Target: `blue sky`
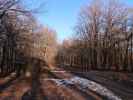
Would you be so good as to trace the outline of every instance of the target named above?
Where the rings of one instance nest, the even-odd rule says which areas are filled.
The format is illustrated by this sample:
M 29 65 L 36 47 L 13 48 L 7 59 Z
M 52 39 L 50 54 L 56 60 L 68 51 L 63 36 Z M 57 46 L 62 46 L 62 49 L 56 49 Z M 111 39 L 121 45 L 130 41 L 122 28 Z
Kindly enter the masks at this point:
M 81 7 L 84 5 L 88 4 L 91 1 L 89 0 L 45 0 L 45 4 L 46 3 L 42 8 L 42 11 L 44 8 L 46 12 L 43 14 L 37 15 L 37 17 L 41 24 L 47 25 L 56 30 L 58 36 L 58 40 L 61 41 L 66 38 L 67 38 L 71 37 L 73 33 L 73 29 L 77 21 L 77 18 Z M 128 5 L 133 6 L 133 0 L 119 0 L 121 1 L 128 4 Z M 33 7 L 38 5 L 38 1 L 38 0 L 36 0 L 37 2 L 31 2 L 31 6 L 33 6 Z M 39 1 L 43 1 L 41 0 L 39 0 Z M 31 0 L 27 0 L 29 1 Z
M 40 16 L 39 19 L 41 22 L 42 23 L 47 25 L 51 27 L 57 31 L 58 36 L 58 40 L 61 41 L 64 39 L 72 36 L 74 26 L 76 23 L 77 18 L 78 14 L 79 11 L 81 6 L 87 3 L 88 0 L 47 0 L 46 3 L 46 14 L 45 12 L 44 16 Z

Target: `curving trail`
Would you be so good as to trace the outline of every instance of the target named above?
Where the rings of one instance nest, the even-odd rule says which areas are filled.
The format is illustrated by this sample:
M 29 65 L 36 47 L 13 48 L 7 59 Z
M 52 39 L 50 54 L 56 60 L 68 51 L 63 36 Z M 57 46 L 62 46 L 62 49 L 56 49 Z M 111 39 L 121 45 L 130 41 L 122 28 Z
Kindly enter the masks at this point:
M 113 87 L 109 88 L 107 84 L 104 84 L 104 82 L 110 84 L 108 83 L 112 81 L 105 79 L 107 78 L 102 77 L 99 75 L 94 76 L 94 74 L 89 74 L 89 77 L 87 78 L 83 78 L 78 76 L 80 75 L 73 74 L 67 71 L 65 71 L 62 69 L 52 69 L 46 68 L 42 71 L 40 79 L 41 84 L 40 86 L 42 91 L 41 91 L 45 99 L 46 100 L 130 100 L 128 99 L 122 99 L 122 98 L 118 96 L 117 92 L 119 91 L 119 88 L 121 87 L 116 88 L 114 84 L 110 85 Z M 26 78 L 19 78 L 21 79 L 17 79 L 11 82 L 10 86 L 5 88 L 4 90 L 0 91 L 0 100 L 21 100 L 21 98 L 25 92 L 27 92 L 30 88 L 30 81 L 25 79 Z M 126 90 L 125 91 L 131 92 L 133 91 Z M 124 91 L 120 91 L 120 93 L 124 93 Z M 114 91 L 114 88 L 118 91 Z M 124 89 L 123 87 L 122 89 Z
M 57 95 L 59 94 L 60 95 L 57 97 L 62 97 L 62 95 L 65 99 L 66 100 L 123 100 L 120 97 L 116 96 L 113 92 L 109 90 L 105 87 L 93 81 L 82 78 L 74 75 L 66 71 L 59 69 L 61 70 L 48 70 L 47 73 L 49 73 L 50 74 L 46 74 L 46 73 L 42 75 L 41 80 L 43 88 L 44 91 L 45 89 L 45 92 L 48 88 L 48 90 L 52 89 L 49 86 L 50 83 L 51 84 L 51 87 L 56 87 L 56 91 L 58 94 L 56 94 Z M 45 96 L 46 95 L 50 95 L 49 96 L 55 93 L 48 91 L 50 92 L 48 94 L 46 91 Z M 48 84 L 46 85 L 47 82 L 49 83 L 49 84 Z M 44 85 L 45 85 L 47 86 L 45 88 Z M 58 93 L 57 90 L 58 91 L 61 91 Z M 57 99 L 60 100 L 60 98 Z M 51 98 L 50 100 L 52 100 Z M 48 75 L 50 76 L 47 76 Z M 67 98 L 68 97 L 70 98 Z

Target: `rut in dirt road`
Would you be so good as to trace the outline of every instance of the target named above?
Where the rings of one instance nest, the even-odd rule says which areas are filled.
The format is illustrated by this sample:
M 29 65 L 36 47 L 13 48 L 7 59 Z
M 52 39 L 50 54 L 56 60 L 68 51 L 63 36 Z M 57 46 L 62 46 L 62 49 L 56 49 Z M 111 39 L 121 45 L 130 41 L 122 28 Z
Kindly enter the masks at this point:
M 79 93 L 77 95 L 83 96 L 85 99 L 86 100 L 91 100 L 91 98 L 93 98 L 92 100 L 101 100 L 105 99 L 110 100 L 123 100 L 117 96 L 111 91 L 99 84 L 90 80 L 85 79 L 71 74 L 66 71 L 59 70 L 61 71 L 52 71 L 48 72 L 53 76 L 45 77 L 44 76 L 46 75 L 42 75 L 41 82 L 42 80 L 42 85 L 44 82 L 44 85 L 47 81 L 50 82 L 54 83 L 56 87 L 62 88 L 66 88 L 71 90 L 73 91 L 72 93 L 76 92 L 75 91 Z

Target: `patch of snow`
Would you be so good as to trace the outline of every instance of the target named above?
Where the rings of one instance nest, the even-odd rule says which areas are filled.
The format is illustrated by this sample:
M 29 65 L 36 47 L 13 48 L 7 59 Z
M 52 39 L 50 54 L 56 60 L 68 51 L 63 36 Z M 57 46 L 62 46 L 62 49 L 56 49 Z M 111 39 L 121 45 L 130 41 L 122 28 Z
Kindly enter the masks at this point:
M 122 100 L 122 99 L 115 95 L 113 94 L 115 93 L 113 93 L 105 87 L 93 81 L 82 78 L 76 76 L 76 77 L 71 78 L 71 81 L 76 84 L 79 84 L 84 90 L 86 88 L 87 90 L 87 88 L 101 95 L 106 97 L 110 100 Z
M 58 85 L 56 86 L 66 85 L 64 86 L 69 85 L 73 85 L 75 84 L 71 81 L 67 79 L 52 79 L 48 78 L 50 79 L 44 79 L 42 80 L 49 81 L 53 81 Z
M 75 77 L 70 78 L 72 79 L 52 79 L 52 81 L 54 81 L 57 85 L 58 86 L 66 86 L 67 87 L 69 85 L 75 85 L 75 84 L 79 85 L 80 89 L 83 91 L 90 89 L 91 90 L 103 96 L 108 98 L 108 100 L 123 100 L 117 96 L 111 91 L 109 90 L 105 87 L 93 81 L 89 80 L 79 77 L 75 76 Z

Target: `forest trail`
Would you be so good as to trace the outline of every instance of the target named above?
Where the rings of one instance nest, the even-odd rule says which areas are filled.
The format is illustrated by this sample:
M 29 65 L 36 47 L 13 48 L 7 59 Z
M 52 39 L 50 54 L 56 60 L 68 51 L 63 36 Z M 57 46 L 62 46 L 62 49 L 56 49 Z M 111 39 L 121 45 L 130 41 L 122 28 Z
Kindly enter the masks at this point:
M 83 78 L 78 76 L 78 75 L 73 74 L 68 71 L 64 70 L 60 68 L 56 68 L 54 69 L 45 69 L 41 75 L 40 79 L 41 85 L 41 89 L 43 94 L 47 100 L 54 100 L 52 99 L 59 100 L 123 100 L 120 96 L 115 94 L 116 92 L 114 93 L 113 89 L 110 89 L 111 85 L 110 87 L 108 83 L 108 86 L 104 84 L 104 81 L 107 81 L 105 78 L 105 80 L 101 77 L 102 78 L 98 78 L 101 76 L 96 76 L 92 74 L 90 74 L 90 77 L 92 77 L 92 79 Z M 26 91 L 30 90 L 30 81 L 23 78 L 19 78 L 21 79 L 17 79 L 11 82 L 10 85 L 3 90 L 0 91 L 0 100 L 21 100 L 21 98 Z M 131 100 L 127 98 L 127 99 L 124 98 L 124 100 L 129 100 Z M 102 82 L 100 83 L 101 80 L 103 80 L 103 84 Z M 114 89 L 116 90 L 118 90 L 117 93 L 119 90 L 120 89 Z M 114 84 L 114 88 L 116 87 Z M 131 93 L 132 91 L 128 91 Z M 123 93 L 124 95 L 124 90 Z M 2 86 L 1 84 L 0 86 Z M 120 93 L 122 93 L 121 91 Z M 128 98 L 129 96 L 128 94 Z

